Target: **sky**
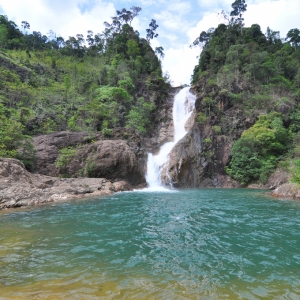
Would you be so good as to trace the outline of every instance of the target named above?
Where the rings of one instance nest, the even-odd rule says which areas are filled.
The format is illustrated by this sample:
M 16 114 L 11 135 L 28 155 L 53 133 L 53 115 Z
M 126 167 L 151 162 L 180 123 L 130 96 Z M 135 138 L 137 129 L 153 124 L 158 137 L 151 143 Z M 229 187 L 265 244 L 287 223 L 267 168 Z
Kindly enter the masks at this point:
M 112 16 L 115 16 L 117 10 L 124 8 L 128 9 L 134 5 L 143 8 L 139 15 L 135 18 L 132 24 L 135 29 L 139 31 L 141 37 L 145 37 L 151 19 L 155 19 L 158 25 L 157 32 L 159 36 L 151 41 L 152 48 L 160 46 L 164 48 L 165 57 L 162 61 L 164 73 L 168 72 L 173 85 L 189 84 L 193 70 L 198 61 L 201 49 L 197 48 L 190 49 L 189 45 L 198 37 L 200 33 L 223 22 L 217 14 L 222 10 L 229 12 L 232 10 L 231 5 L 235 0 L 193 0 L 187 1 L 175 0 L 171 1 L 163 0 L 54 0 L 0 0 L 0 13 L 8 16 L 9 20 L 13 20 L 21 29 L 21 21 L 29 21 L 32 31 L 39 31 L 43 34 L 47 34 L 51 29 L 58 36 L 66 38 L 80 33 L 86 35 L 87 31 L 91 30 L 95 33 L 102 32 L 104 28 L 103 21 L 110 21 Z M 273 30 L 280 31 L 280 35 L 283 39 L 289 30 L 300 27 L 299 17 L 300 7 L 300 0 L 246 0 L 248 7 L 244 15 L 245 25 L 259 24 L 264 33 L 268 25 Z

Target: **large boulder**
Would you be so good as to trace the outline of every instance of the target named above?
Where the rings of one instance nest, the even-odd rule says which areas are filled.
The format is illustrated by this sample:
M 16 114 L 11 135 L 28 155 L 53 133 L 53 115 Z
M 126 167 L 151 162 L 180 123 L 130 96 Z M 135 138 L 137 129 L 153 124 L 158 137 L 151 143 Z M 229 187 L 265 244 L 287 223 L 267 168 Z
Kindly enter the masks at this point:
M 292 183 L 286 183 L 277 187 L 271 194 L 273 196 L 279 198 L 291 198 L 299 200 L 300 198 L 300 187 L 298 184 Z
M 146 156 L 144 151 L 138 143 L 121 140 L 101 140 L 77 149 L 76 154 L 67 167 L 65 171 L 71 174 L 78 174 L 82 176 L 93 177 L 104 177 L 111 180 L 118 179 L 128 180 L 132 185 L 138 185 L 146 182 L 144 176 L 145 172 Z
M 141 145 L 140 138 L 134 135 L 130 136 L 128 132 L 117 130 L 114 136 L 116 139 L 109 140 L 105 139 L 99 134 L 90 135 L 88 132 L 59 132 L 46 135 L 42 135 L 34 138 L 34 146 L 37 152 L 37 160 L 35 166 L 35 173 L 51 176 L 74 177 L 92 177 L 97 178 L 104 177 L 113 180 L 128 180 L 134 185 L 145 183 L 146 152 Z M 59 158 L 61 148 L 71 148 L 73 153 L 68 159 L 65 165 L 58 166 L 56 163 Z M 118 137 L 122 134 L 128 138 L 124 141 Z

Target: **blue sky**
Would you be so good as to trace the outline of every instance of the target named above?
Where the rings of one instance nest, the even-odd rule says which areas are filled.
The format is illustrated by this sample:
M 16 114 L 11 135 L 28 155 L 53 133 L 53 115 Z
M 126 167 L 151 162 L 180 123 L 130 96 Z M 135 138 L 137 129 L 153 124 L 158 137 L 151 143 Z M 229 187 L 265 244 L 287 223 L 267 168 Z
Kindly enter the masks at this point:
M 202 30 L 206 30 L 211 27 L 216 27 L 221 21 L 217 15 L 222 9 L 231 12 L 231 4 L 235 0 L 192 0 L 188 1 L 182 0 L 167 1 L 163 0 L 140 0 L 136 1 L 128 0 L 51 0 L 0 0 L 0 14 L 5 14 L 19 26 L 24 19 L 31 24 L 31 30 L 40 31 L 44 34 L 52 30 L 65 38 L 81 33 L 85 35 L 88 29 L 98 33 L 104 29 L 103 22 L 110 21 L 110 17 L 115 15 L 116 9 L 129 8 L 134 5 L 143 8 L 140 14 L 133 22 L 133 27 L 139 31 L 141 36 L 145 36 L 145 30 L 153 18 L 159 26 L 157 30 L 159 37 L 151 42 L 153 47 L 162 46 L 165 50 L 165 57 L 162 61 L 164 72 L 169 72 L 174 85 L 189 83 L 193 69 L 197 62 L 197 57 L 200 53 L 200 49 L 190 49 L 189 46 Z M 300 27 L 299 17 L 300 7 L 300 0 L 246 0 L 248 7 L 245 17 L 246 26 L 256 23 L 260 24 L 264 33 L 267 26 L 274 30 L 279 30 L 283 38 L 289 29 Z

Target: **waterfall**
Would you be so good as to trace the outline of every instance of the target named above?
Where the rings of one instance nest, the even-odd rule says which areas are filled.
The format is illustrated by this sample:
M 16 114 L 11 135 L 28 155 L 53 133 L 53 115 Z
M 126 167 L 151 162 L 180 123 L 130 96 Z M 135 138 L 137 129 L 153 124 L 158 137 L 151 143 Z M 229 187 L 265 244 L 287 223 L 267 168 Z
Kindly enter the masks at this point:
M 148 184 L 148 189 L 153 190 L 164 190 L 161 178 L 161 173 L 164 167 L 166 167 L 169 159 L 169 155 L 171 151 L 178 141 L 184 137 L 187 132 L 185 128 L 185 124 L 191 115 L 194 108 L 195 102 L 195 96 L 189 91 L 191 87 L 186 87 L 179 91 L 179 93 L 175 95 L 173 106 L 173 112 L 174 134 L 174 141 L 166 143 L 162 145 L 157 155 L 153 155 L 152 153 L 148 153 L 147 168 L 146 180 Z M 170 179 L 170 184 L 172 188 L 172 183 Z

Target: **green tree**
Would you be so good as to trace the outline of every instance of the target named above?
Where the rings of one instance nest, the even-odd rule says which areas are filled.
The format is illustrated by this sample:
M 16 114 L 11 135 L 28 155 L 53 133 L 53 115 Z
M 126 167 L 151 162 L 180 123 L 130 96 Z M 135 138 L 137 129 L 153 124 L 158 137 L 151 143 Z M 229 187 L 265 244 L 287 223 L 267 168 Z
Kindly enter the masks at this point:
M 230 168 L 227 168 L 227 173 L 234 179 L 242 183 L 243 184 L 247 184 L 252 181 L 259 179 L 260 171 L 261 171 L 262 163 L 259 157 L 259 146 L 256 141 L 250 138 L 240 138 L 234 145 L 231 150 L 232 158 L 230 164 Z
M 135 40 L 129 39 L 131 40 L 128 40 L 126 44 L 127 46 L 127 50 L 128 48 L 127 52 L 130 57 L 134 58 L 138 55 L 140 54 L 140 50 L 138 44 Z
M 23 29 L 24 34 L 25 34 L 27 29 L 30 29 L 30 24 L 26 21 L 22 21 L 21 26 Z
M 228 174 L 235 179 L 245 184 L 247 184 L 252 181 L 260 179 L 264 183 L 265 183 L 270 173 L 275 167 L 278 160 L 285 151 L 290 139 L 288 130 L 284 128 L 280 113 L 276 113 L 269 114 L 260 116 L 259 120 L 251 127 L 247 130 L 243 132 L 242 137 L 233 145 L 231 152 L 232 158 L 230 164 L 230 168 L 227 169 Z
M 146 126 L 150 124 L 150 117 L 151 113 L 156 107 L 154 103 L 150 102 L 146 102 L 143 97 L 139 97 L 137 101 L 136 106 L 133 106 L 126 118 L 127 120 L 126 124 L 126 128 L 129 128 L 134 130 L 139 133 L 145 133 L 146 131 Z
M 291 42 L 296 49 L 300 44 L 300 30 L 297 28 L 293 29 L 292 29 L 288 31 L 287 35 L 285 40 L 289 42 L 290 44 Z
M 159 55 L 163 60 L 164 56 L 164 51 L 163 53 L 164 49 L 164 48 L 160 46 L 161 47 L 156 47 L 155 50 L 156 55 Z
M 156 23 L 156 20 L 152 19 L 149 25 L 149 28 L 147 29 L 146 30 L 147 33 L 146 38 L 149 43 L 150 39 L 156 38 L 159 35 L 156 33 L 156 29 L 159 27 Z
M 233 17 L 232 20 L 237 23 L 241 23 L 244 19 L 242 17 L 243 13 L 247 10 L 247 3 L 246 5 L 245 0 L 235 0 L 235 2 L 231 5 L 233 9 L 230 14 L 231 17 Z
M 8 32 L 6 26 L 3 24 L 1 24 L 0 27 L 0 48 L 6 48 L 7 44 L 7 40 Z

